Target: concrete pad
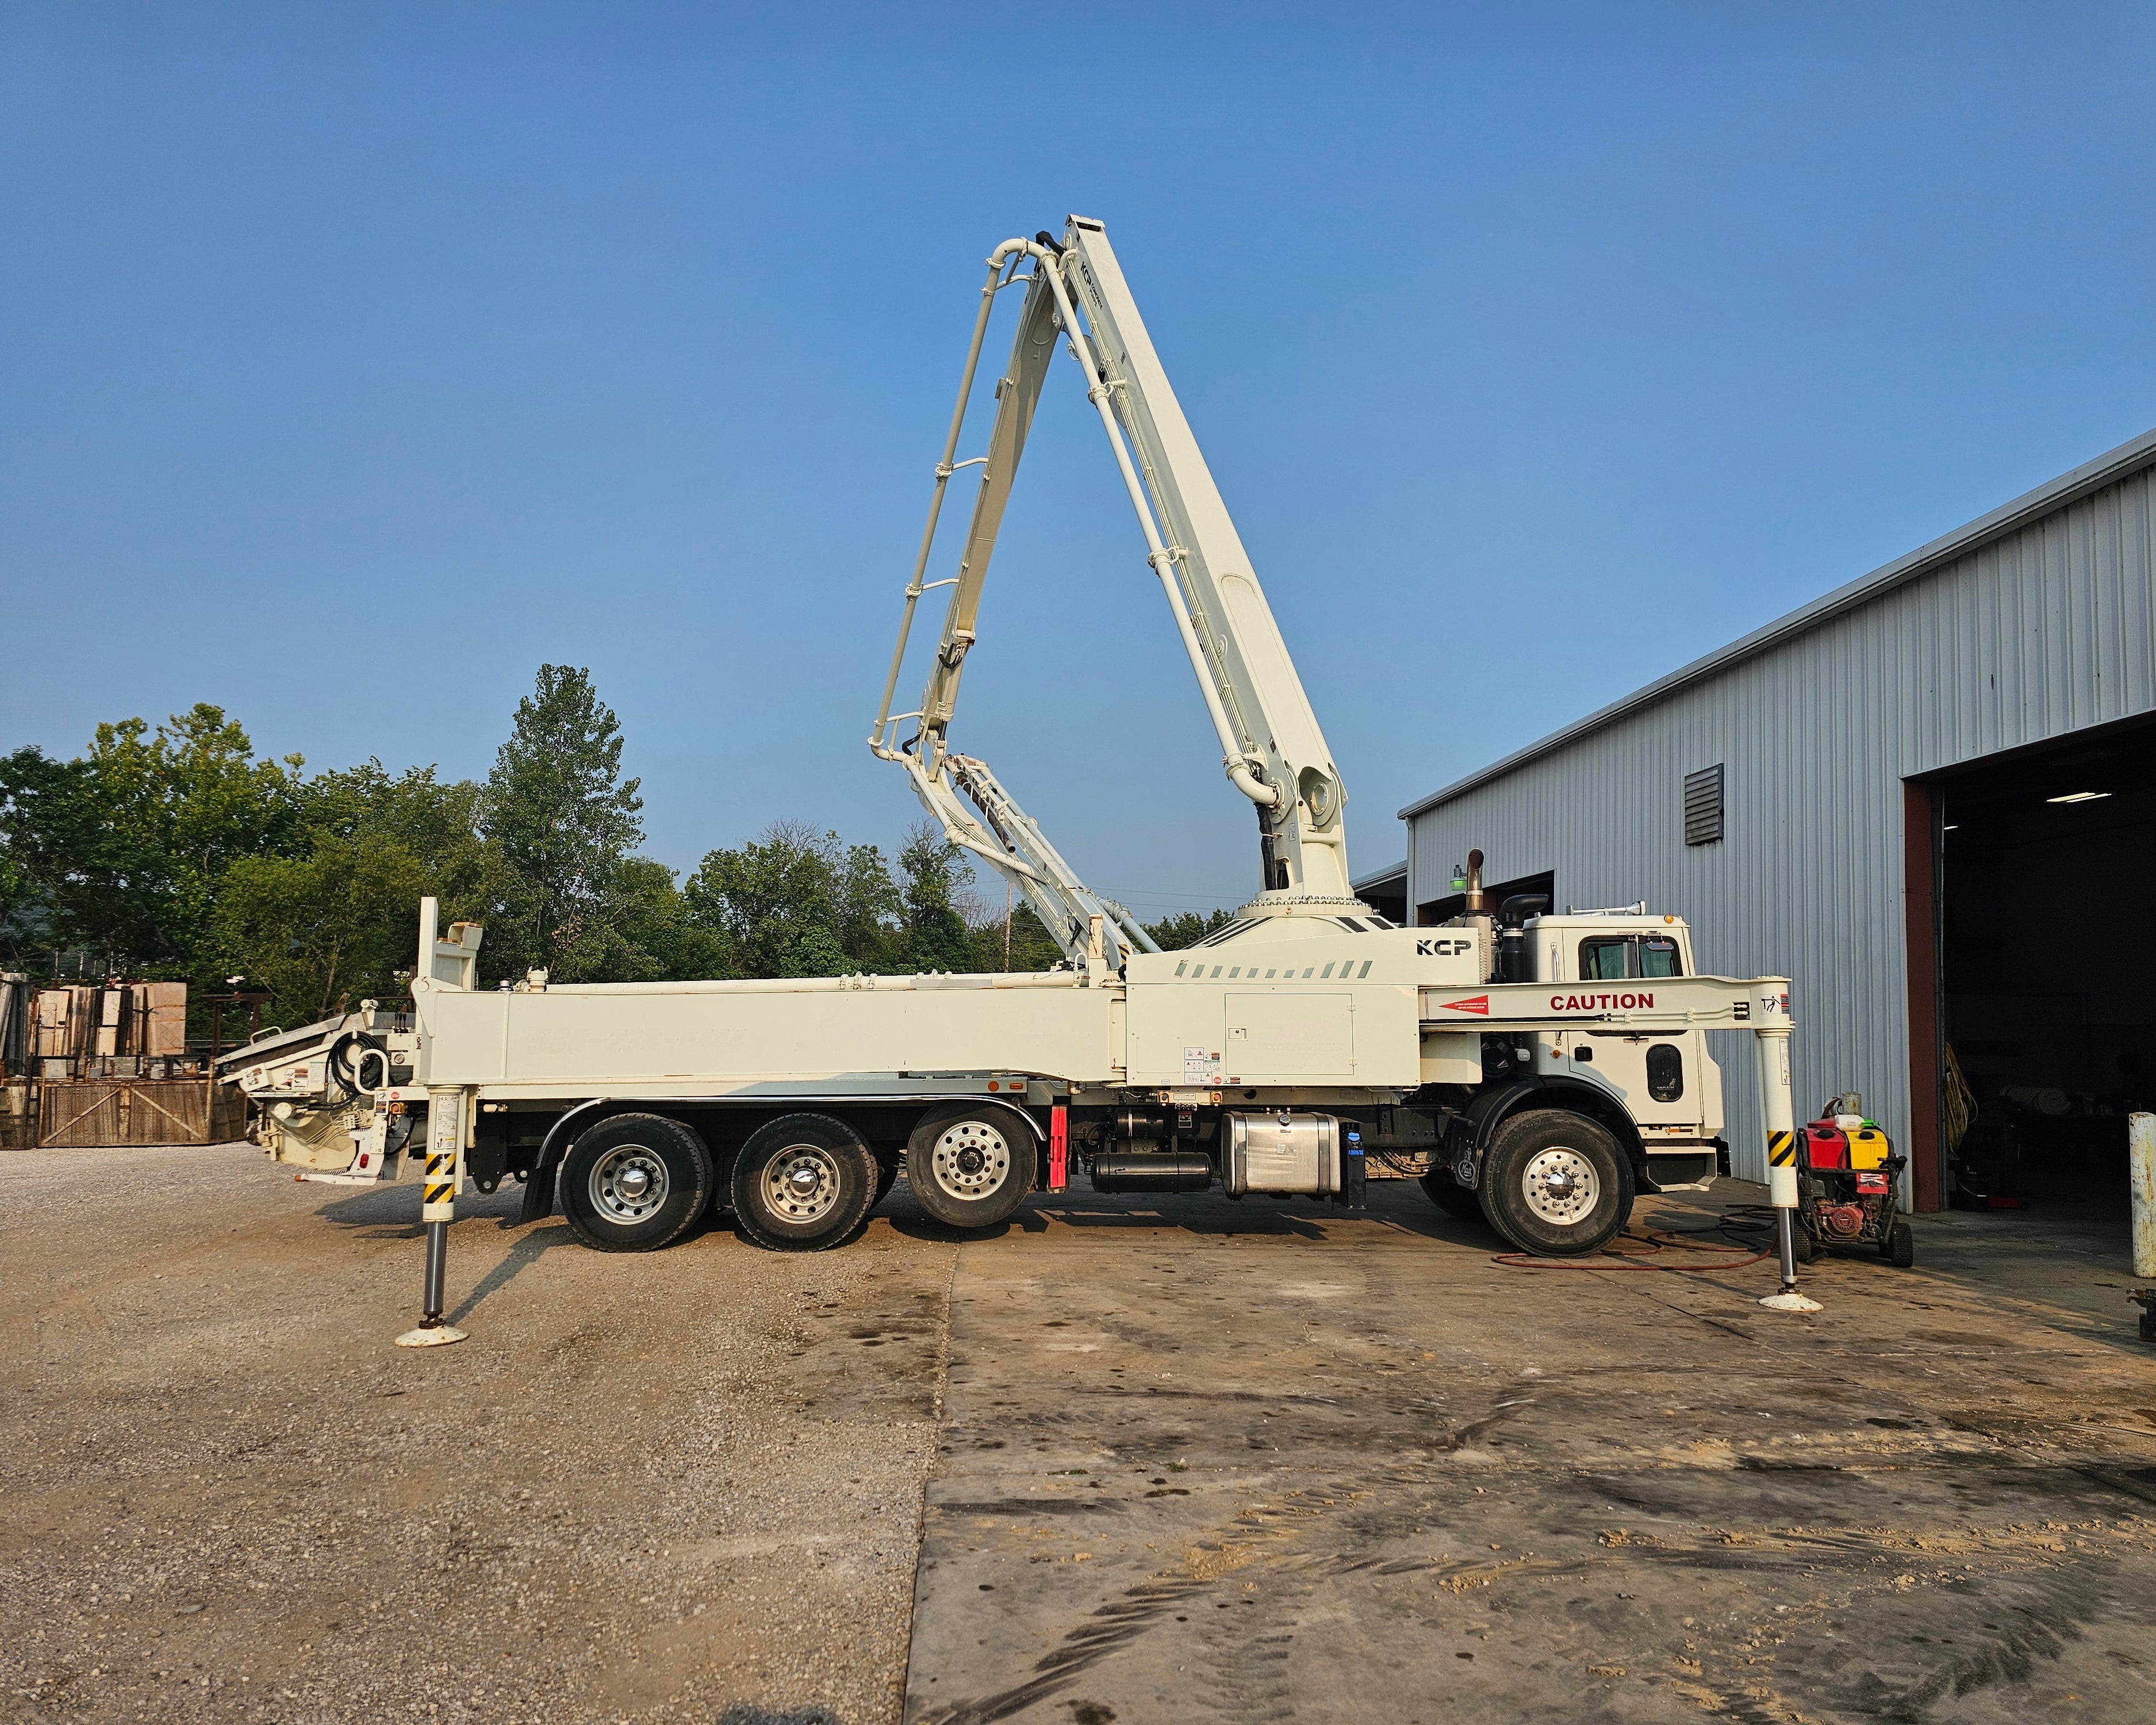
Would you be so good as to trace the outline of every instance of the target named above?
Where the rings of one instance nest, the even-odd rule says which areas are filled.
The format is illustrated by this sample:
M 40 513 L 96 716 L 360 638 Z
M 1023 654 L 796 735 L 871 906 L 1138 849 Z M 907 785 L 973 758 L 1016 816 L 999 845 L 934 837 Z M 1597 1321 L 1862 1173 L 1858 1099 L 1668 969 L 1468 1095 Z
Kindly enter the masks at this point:
M 2133 1338 L 2131 1307 L 2087 1298 L 2100 1237 L 2047 1264 L 2078 1279 L 2067 1298 L 2030 1267 L 2037 1252 L 1957 1219 L 1919 1219 L 1917 1268 L 1897 1272 L 1873 1254 L 1825 1258 L 1799 1278 L 1825 1309 L 1814 1317 L 1762 1312 L 1774 1273 L 1709 1231 L 1626 1250 L 1700 1269 L 1530 1270 L 1499 1265 L 1495 1238 L 1443 1216 L 1413 1186 L 1386 1183 L 1362 1215 L 1318 1204 L 1200 1198 L 1039 1199 L 1009 1233 L 963 1247 L 953 1280 L 945 1432 L 928 1490 L 905 1708 L 911 1725 L 1183 1720 L 1669 1719 L 1701 1711 L 1748 1721 L 2156 1717 L 2156 1356 Z M 1722 1203 L 1643 1202 L 1634 1231 L 1712 1230 Z

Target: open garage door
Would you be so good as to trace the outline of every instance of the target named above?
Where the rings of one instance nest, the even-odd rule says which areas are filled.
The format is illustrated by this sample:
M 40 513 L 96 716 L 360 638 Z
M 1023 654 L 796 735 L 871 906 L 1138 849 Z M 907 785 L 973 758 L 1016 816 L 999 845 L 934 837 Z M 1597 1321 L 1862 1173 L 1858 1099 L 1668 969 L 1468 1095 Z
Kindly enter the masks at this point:
M 1937 1055 L 1941 1065 L 1938 1146 L 1944 1153 L 1943 1200 L 1999 1198 L 2068 1206 L 2093 1219 L 2128 1208 L 2126 1115 L 2156 1106 L 2156 722 L 2135 722 L 1988 760 L 1933 780 L 1927 788 L 1935 833 Z

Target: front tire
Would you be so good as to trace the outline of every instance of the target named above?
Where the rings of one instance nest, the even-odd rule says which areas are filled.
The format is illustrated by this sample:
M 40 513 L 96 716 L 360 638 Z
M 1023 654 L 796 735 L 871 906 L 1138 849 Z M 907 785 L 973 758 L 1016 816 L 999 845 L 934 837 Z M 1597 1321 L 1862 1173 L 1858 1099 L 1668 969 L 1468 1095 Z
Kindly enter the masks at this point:
M 1009 1219 L 1036 1183 L 1037 1153 L 1033 1135 L 1025 1126 L 1001 1110 L 960 1108 L 934 1111 L 921 1122 L 908 1142 L 906 1172 L 914 1200 L 934 1219 L 957 1229 L 976 1230 L 994 1226 Z
M 783 1117 L 760 1127 L 743 1146 L 735 1163 L 732 1184 L 737 1227 L 754 1243 L 773 1250 L 816 1250 L 844 1244 L 864 1225 L 876 1194 L 877 1168 L 874 1155 L 853 1127 L 832 1117 L 803 1113 Z
M 679 1121 L 654 1114 L 628 1112 L 598 1122 L 577 1139 L 562 1163 L 557 1183 L 562 1212 L 580 1241 L 600 1251 L 654 1251 L 674 1241 L 703 1214 L 710 1201 L 714 1177 L 708 1152 L 699 1134 Z
M 1523 1252 L 1554 1256 L 1578 1255 L 1599 1250 L 1615 1237 L 1630 1218 L 1637 1187 L 1631 1164 L 1608 1130 L 1584 1115 L 1547 1108 L 1517 1114 L 1500 1125 L 1485 1155 L 1477 1187 L 1485 1218 L 1505 1240 Z

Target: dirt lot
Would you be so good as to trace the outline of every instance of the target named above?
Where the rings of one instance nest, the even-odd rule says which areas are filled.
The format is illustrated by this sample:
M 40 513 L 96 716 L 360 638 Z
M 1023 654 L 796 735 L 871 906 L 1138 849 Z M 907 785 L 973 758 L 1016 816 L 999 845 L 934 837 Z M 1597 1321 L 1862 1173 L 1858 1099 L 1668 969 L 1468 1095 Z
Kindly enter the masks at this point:
M 0 1584 L 1 1717 L 318 1720 L 713 1718 L 732 1703 L 828 1707 L 850 1725 L 895 1716 L 907 1639 L 923 1479 L 935 1445 L 952 1244 L 909 1238 L 884 1220 L 853 1250 L 808 1257 L 767 1255 L 716 1230 L 665 1253 L 622 1259 L 578 1249 L 559 1221 L 514 1229 L 512 1194 L 466 1200 L 451 1234 L 451 1296 L 472 1338 L 457 1348 L 413 1353 L 388 1344 L 415 1314 L 420 1258 L 416 1185 L 358 1192 L 290 1182 L 242 1146 L 195 1150 L 22 1153 L 0 1162 L 0 1219 L 9 1280 L 0 1481 L 8 1506 Z
M 1768 1266 L 1591 1274 L 1500 1267 L 1492 1241 L 1391 1186 L 1367 1214 L 1209 1199 L 1040 1200 L 1002 1235 L 957 1244 L 893 1199 L 856 1247 L 808 1258 L 762 1254 L 720 1229 L 652 1256 L 606 1257 L 574 1247 L 559 1222 L 511 1227 L 511 1197 L 471 1200 L 453 1232 L 450 1286 L 471 1342 L 417 1355 L 387 1345 L 413 1316 L 419 1266 L 414 1188 L 355 1194 L 282 1180 L 244 1146 L 203 1151 L 38 1152 L 0 1158 L 8 1394 L 0 1410 L 0 1718 L 735 1720 L 1142 1722 L 1188 1719 L 1979 1720 L 2156 1717 L 2156 1352 L 2133 1339 L 2120 1229 L 1958 1216 L 1923 1219 L 1916 1271 L 1849 1257 L 1807 1272 L 1818 1317 L 1763 1313 Z M 1642 1224 L 1705 1228 L 1707 1208 L 1661 1199 Z

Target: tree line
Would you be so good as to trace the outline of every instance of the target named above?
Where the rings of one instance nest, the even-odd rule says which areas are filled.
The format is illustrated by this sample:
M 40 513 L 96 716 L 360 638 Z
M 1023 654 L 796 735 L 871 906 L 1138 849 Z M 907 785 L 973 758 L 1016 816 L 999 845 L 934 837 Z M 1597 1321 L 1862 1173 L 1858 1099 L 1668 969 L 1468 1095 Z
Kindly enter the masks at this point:
M 622 778 L 620 726 L 582 668 L 542 665 L 485 781 L 444 781 L 433 766 L 393 772 L 378 762 L 309 775 L 301 756 L 258 759 L 245 730 L 218 706 L 201 703 L 153 728 L 140 717 L 100 726 L 83 755 L 60 761 L 29 745 L 0 757 L 0 956 L 33 976 L 123 974 L 266 990 L 280 1021 L 293 1024 L 405 993 L 419 898 L 439 897 L 444 918 L 485 924 L 480 972 L 488 986 L 538 966 L 562 982 L 1048 968 L 1062 952 L 1021 901 L 1012 911 L 983 899 L 965 854 L 924 822 L 895 855 L 799 821 L 778 821 L 739 848 L 712 850 L 688 878 L 643 855 L 640 780 Z M 1163 948 L 1188 945 L 1228 918 L 1184 912 L 1148 927 Z

